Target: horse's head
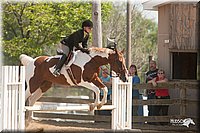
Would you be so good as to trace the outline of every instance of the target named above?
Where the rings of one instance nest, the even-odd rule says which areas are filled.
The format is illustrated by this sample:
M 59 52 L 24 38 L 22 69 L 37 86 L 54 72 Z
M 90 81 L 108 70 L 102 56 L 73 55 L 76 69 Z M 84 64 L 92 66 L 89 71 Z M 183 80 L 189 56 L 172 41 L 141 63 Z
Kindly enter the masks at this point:
M 117 51 L 115 48 L 114 52 L 109 55 L 109 60 L 111 67 L 111 68 L 119 77 L 123 82 L 127 82 L 128 81 L 127 74 L 128 72 L 125 64 L 125 60 L 123 56 L 124 50 L 120 51 Z

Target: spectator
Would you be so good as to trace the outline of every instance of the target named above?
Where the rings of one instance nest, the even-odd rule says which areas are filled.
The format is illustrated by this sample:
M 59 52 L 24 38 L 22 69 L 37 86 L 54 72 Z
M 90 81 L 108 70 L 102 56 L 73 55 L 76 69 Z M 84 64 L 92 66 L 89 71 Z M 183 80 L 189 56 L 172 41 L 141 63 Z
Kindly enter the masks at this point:
M 165 76 L 165 71 L 161 69 L 159 69 L 158 72 L 157 77 L 147 83 L 151 83 L 154 85 L 152 86 L 157 86 L 157 82 L 158 83 L 168 82 L 168 80 Z M 155 92 L 155 98 L 158 99 L 170 99 L 169 93 L 167 88 L 158 88 L 160 89 L 156 89 Z M 166 105 L 156 105 L 154 111 L 155 111 L 155 115 L 158 116 L 167 116 L 168 114 L 168 107 L 170 106 Z M 167 123 L 159 123 L 163 125 Z
M 104 68 L 102 71 L 102 76 L 100 78 L 105 86 L 108 88 L 107 100 L 110 100 L 111 98 L 111 90 L 112 92 L 111 88 L 112 82 L 111 83 L 111 78 L 109 74 L 108 68 Z M 102 90 L 100 94 L 101 96 L 102 97 L 103 97 L 103 93 Z
M 147 83 L 156 77 L 157 77 L 157 72 L 158 70 L 156 66 L 156 61 L 152 60 L 149 62 L 150 67 L 149 65 L 150 70 L 146 73 L 146 83 Z M 155 90 L 147 90 L 147 99 L 155 99 Z M 154 111 L 155 113 L 154 109 L 154 105 L 148 105 L 148 116 L 154 116 Z M 148 123 L 151 124 L 153 123 Z
M 129 68 L 129 76 L 132 76 L 132 84 L 136 84 L 140 83 L 140 78 L 139 78 L 137 73 L 137 69 L 135 65 L 131 65 Z M 134 105 L 133 107 L 132 105 L 132 116 L 138 116 L 138 107 L 139 109 L 138 105 Z M 133 89 L 132 92 L 132 99 L 139 99 L 139 91 L 135 89 Z

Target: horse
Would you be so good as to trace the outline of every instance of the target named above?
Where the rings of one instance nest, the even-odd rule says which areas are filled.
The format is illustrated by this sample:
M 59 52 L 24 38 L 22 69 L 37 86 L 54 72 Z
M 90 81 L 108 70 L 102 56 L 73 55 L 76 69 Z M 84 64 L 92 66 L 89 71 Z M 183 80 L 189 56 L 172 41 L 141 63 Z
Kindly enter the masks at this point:
M 183 124 L 181 125 L 188 127 L 188 129 L 190 124 L 191 124 L 195 125 L 194 121 L 190 118 L 187 118 L 183 120 Z
M 36 101 L 53 85 L 51 84 L 57 84 L 69 86 L 82 86 L 91 90 L 95 92 L 95 99 L 94 103 L 89 103 L 89 108 L 92 112 L 96 106 L 99 110 L 107 101 L 107 96 L 108 90 L 106 86 L 102 82 L 98 76 L 99 67 L 103 65 L 110 64 L 111 68 L 116 74 L 123 82 L 127 82 L 127 69 L 125 64 L 125 60 L 123 56 L 124 50 L 120 51 L 116 49 L 102 48 L 93 47 L 89 48 L 90 54 L 83 53 L 80 50 L 76 51 L 75 59 L 71 65 L 67 67 L 64 65 L 60 71 L 61 75 L 57 77 L 52 74 L 53 69 L 61 57 L 61 55 L 49 56 L 41 56 L 33 58 L 25 54 L 21 54 L 19 58 L 21 62 L 25 67 L 26 72 L 25 76 L 27 87 L 25 94 L 26 105 L 33 106 Z M 100 100 L 100 89 L 104 90 L 103 91 L 103 97 L 101 102 Z M 70 70 L 71 76 L 67 71 Z

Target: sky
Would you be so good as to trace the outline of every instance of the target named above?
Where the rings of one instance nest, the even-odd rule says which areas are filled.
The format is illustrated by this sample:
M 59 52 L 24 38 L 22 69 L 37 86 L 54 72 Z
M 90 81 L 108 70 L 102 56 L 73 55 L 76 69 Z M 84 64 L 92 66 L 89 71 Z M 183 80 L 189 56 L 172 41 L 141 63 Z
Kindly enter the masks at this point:
M 131 1 L 133 5 L 137 5 L 138 8 L 139 6 L 139 11 L 140 9 L 143 13 L 144 17 L 152 20 L 156 22 L 158 22 L 158 12 L 156 11 L 148 10 L 144 10 L 143 7 L 142 3 L 147 1 L 149 0 L 130 0 Z M 119 2 L 127 2 L 128 0 L 100 0 L 103 1 L 111 1 L 114 2 L 112 1 L 116 2 L 114 1 Z
M 134 3 L 140 5 L 141 6 L 141 10 L 143 10 L 143 13 L 144 17 L 152 20 L 158 23 L 158 11 L 146 10 L 143 9 L 142 3 L 145 1 L 148 1 L 146 0 L 133 0 L 134 2 L 133 1 L 133 5 Z

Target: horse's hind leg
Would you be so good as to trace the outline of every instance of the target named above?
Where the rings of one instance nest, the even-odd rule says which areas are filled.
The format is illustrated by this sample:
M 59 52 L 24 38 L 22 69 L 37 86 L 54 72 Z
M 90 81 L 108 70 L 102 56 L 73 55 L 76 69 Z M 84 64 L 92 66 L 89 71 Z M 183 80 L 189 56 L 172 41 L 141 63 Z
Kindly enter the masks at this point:
M 33 106 L 34 104 L 43 94 L 40 88 L 39 88 L 30 96 L 29 96 L 26 103 L 29 105 L 27 106 Z M 26 128 L 28 126 L 32 119 L 33 113 L 33 111 L 29 110 L 27 110 L 26 113 Z
M 29 106 L 33 106 L 34 104 L 44 93 L 45 92 L 51 87 L 52 83 L 50 82 L 44 81 L 46 82 L 43 82 L 41 86 L 39 87 L 41 88 L 39 88 L 27 99 L 28 103 Z M 32 120 L 31 116 L 33 116 L 33 112 L 31 111 L 26 111 L 26 115 L 27 119 L 26 122 L 26 126 L 28 126 L 28 123 Z
M 42 95 L 40 90 L 39 88 L 42 82 L 41 79 L 36 78 L 38 79 L 35 78 L 37 77 L 33 77 L 27 82 L 29 83 L 27 87 L 26 94 L 26 106 L 30 106 L 34 105 L 34 104 L 37 99 L 38 95 Z M 31 121 L 32 120 L 31 115 L 32 117 L 32 111 L 28 110 L 27 109 L 25 114 L 26 122 L 25 120 L 26 127 L 27 127 Z
M 44 81 L 40 87 L 42 91 L 42 93 L 46 92 L 50 87 L 51 89 L 52 83 L 53 82 L 45 81 Z
M 40 88 L 37 89 L 29 98 L 29 103 L 30 101 L 29 105 L 31 106 L 35 105 L 34 104 L 44 93 L 45 92 L 51 87 L 52 83 L 47 81 L 45 81 L 41 84 Z
M 29 98 L 29 106 L 33 106 L 36 101 L 43 95 L 42 91 L 39 87 Z
M 35 103 L 34 100 L 35 102 L 34 98 L 36 93 L 38 94 L 40 91 L 38 90 L 40 89 L 36 89 L 40 87 L 39 86 L 39 83 L 33 83 L 31 82 L 27 87 L 25 94 L 25 105 L 27 106 L 31 106 Z M 27 127 L 31 121 L 32 120 L 31 115 L 32 117 L 32 111 L 28 110 L 26 110 L 25 115 L 25 126 Z M 35 90 L 36 90 L 33 94 L 32 92 L 31 94 L 30 87 L 32 88 L 36 88 Z M 36 85 L 38 86 L 35 86 Z

